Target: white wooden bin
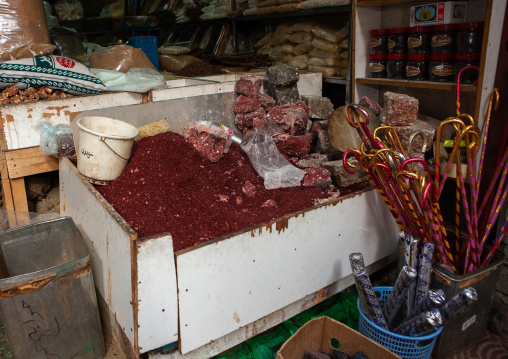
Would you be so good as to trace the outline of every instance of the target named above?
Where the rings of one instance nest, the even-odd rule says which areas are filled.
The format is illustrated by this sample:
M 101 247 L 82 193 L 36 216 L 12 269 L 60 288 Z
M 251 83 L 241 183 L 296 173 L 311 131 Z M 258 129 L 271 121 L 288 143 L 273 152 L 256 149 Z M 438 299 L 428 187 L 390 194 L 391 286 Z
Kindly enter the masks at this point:
M 290 214 L 259 226 L 243 230 L 175 253 L 170 233 L 140 238 L 128 224 L 79 172 L 69 159 L 60 160 L 61 215 L 72 217 L 81 231 L 90 252 L 95 284 L 129 341 L 135 355 L 148 352 L 179 340 L 179 352 L 190 358 L 203 358 L 210 357 L 262 332 L 352 284 L 348 255 L 352 252 L 362 252 L 367 265 L 381 266 L 392 260 L 397 250 L 398 229 L 383 201 L 375 190 L 370 189 L 295 213 Z M 226 114 L 232 107 L 234 98 L 232 92 L 176 100 L 162 101 L 110 110 L 122 114 L 121 119 L 137 126 L 165 118 L 173 131 L 184 134 L 190 125 L 201 116 L 198 105 L 194 114 L 178 115 L 180 106 L 189 109 L 189 102 L 218 103 L 218 107 L 208 112 L 221 118 L 227 123 L 233 120 L 232 114 Z M 310 95 L 320 95 L 320 88 L 304 93 Z M 101 113 L 93 110 L 80 116 Z

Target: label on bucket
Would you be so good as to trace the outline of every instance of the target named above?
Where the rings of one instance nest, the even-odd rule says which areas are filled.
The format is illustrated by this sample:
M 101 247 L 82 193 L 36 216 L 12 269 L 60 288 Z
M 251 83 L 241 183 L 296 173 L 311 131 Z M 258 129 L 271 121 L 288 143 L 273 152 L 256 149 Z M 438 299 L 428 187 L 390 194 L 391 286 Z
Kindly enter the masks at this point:
M 462 331 L 464 331 L 474 323 L 475 323 L 476 319 L 476 314 L 474 315 L 465 321 L 462 325 Z

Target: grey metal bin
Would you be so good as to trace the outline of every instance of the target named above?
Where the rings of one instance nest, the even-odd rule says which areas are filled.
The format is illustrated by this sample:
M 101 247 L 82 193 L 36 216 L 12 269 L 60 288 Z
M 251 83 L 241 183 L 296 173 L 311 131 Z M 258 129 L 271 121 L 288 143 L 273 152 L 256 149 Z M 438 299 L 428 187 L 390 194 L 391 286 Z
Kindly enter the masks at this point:
M 0 233 L 0 253 L 4 276 L 0 281 L 0 309 L 13 354 L 16 359 L 35 359 L 58 358 L 89 359 L 104 358 L 105 350 L 89 256 L 83 242 L 81 234 L 71 218 L 65 217 L 16 228 Z
M 437 340 L 432 355 L 432 359 L 445 359 L 477 343 L 483 339 L 486 333 L 490 311 L 493 301 L 495 285 L 500 273 L 500 268 L 504 260 L 503 256 L 497 253 L 490 264 L 485 267 L 466 274 L 459 275 L 451 273 L 437 265 L 433 265 L 433 274 L 431 282 L 431 288 L 436 289 L 443 289 L 447 299 L 452 297 L 466 287 L 473 287 L 478 292 L 478 300 L 474 303 L 470 305 L 462 312 L 445 324 L 443 330 Z

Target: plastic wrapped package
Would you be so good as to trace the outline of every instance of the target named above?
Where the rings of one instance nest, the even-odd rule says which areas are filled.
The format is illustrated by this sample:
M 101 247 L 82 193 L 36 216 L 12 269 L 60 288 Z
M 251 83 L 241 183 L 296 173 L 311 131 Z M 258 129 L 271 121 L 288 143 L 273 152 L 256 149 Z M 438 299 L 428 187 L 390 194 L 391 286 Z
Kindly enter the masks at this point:
M 291 33 L 290 28 L 292 27 L 288 24 L 286 23 L 282 23 L 278 25 L 277 26 L 275 32 L 276 33 L 284 33 L 289 34 Z
M 241 145 L 242 150 L 247 154 L 255 170 L 264 180 L 265 189 L 274 189 L 278 188 L 300 186 L 303 178 L 306 172 L 293 166 L 279 151 L 273 139 L 264 128 L 254 128 L 251 132 L 243 137 Z
M 313 22 L 299 22 L 290 26 L 289 31 L 290 33 L 301 32 L 312 32 L 312 28 L 317 24 Z
M 296 45 L 293 49 L 293 53 L 298 56 L 301 55 L 308 53 L 314 48 L 311 42 L 307 42 L 309 43 L 302 43 L 298 45 Z
M 2 0 L 0 3 L 0 53 L 12 50 L 31 43 L 38 43 L 49 44 L 51 43 L 46 21 L 44 6 L 42 1 L 24 0 Z
M 277 0 L 277 4 L 280 5 L 291 4 L 295 3 L 299 3 L 303 0 Z
M 308 32 L 296 32 L 292 34 L 291 34 L 289 38 L 289 41 L 299 44 L 307 42 L 311 42 L 313 38 L 313 34 Z
M 244 11 L 244 16 L 249 16 L 256 15 L 258 10 L 259 10 L 256 6 L 254 7 L 249 8 L 245 10 Z
M 274 49 L 271 49 L 268 54 L 268 56 L 271 60 L 276 61 L 281 63 L 286 64 L 290 62 L 294 56 L 293 54 L 289 53 L 283 53 L 275 51 L 271 51 Z
M 349 23 L 342 28 L 334 33 L 341 39 L 341 40 L 348 37 L 349 31 Z
M 79 0 L 58 0 L 53 6 L 55 12 L 57 16 L 60 21 L 66 21 L 79 20 L 83 18 L 83 6 Z
M 335 76 L 338 70 L 338 68 L 336 67 L 328 66 L 308 65 L 308 71 L 313 72 L 321 72 L 323 75 L 328 77 Z
M 291 59 L 288 63 L 288 66 L 298 68 L 299 70 L 303 70 L 307 68 L 308 62 L 310 58 L 310 55 L 306 54 L 304 54 L 302 55 L 296 56 Z
M 175 72 L 179 71 L 189 64 L 199 61 L 199 58 L 189 55 L 159 55 L 159 66 L 161 70 L 165 70 L 171 72 Z
M 13 59 L 28 58 L 39 56 L 49 55 L 52 54 L 56 47 L 57 46 L 50 44 L 32 43 L 10 50 L 11 51 L 6 51 L 0 54 L 0 61 L 13 60 Z
M 275 32 L 275 33 L 270 42 L 273 46 L 275 46 L 283 44 L 289 40 L 290 34 L 288 33 L 279 32 Z
M 287 3 L 289 4 L 285 4 L 277 6 L 277 12 L 282 13 L 290 12 L 299 10 L 299 3 Z
M 312 40 L 312 44 L 315 48 L 330 52 L 334 52 L 335 53 L 339 52 L 339 45 L 317 37 L 316 37 Z
M 342 59 L 348 59 L 349 54 L 348 51 L 343 51 L 339 53 L 339 57 Z
M 125 91 L 130 92 L 144 93 L 150 90 L 157 89 L 161 89 L 167 87 L 165 77 L 155 70 L 147 68 L 132 68 L 126 73 L 101 69 L 90 69 L 103 83 L 106 87 L 108 91 L 121 92 Z
M 173 55 L 178 55 L 187 54 L 190 50 L 188 47 L 172 45 L 173 46 L 163 46 L 158 49 L 158 53 L 160 54 Z
M 51 125 L 49 118 L 45 118 L 36 122 L 35 128 L 40 134 L 40 146 L 41 152 L 48 156 L 54 156 L 60 158 L 65 158 L 76 159 L 76 155 L 71 124 L 63 124 Z
M 144 67 L 156 70 L 154 66 L 143 51 L 128 45 L 113 45 L 115 46 L 104 47 L 94 51 L 90 56 L 89 60 L 90 64 L 90 67 L 122 72 L 126 72 L 135 67 Z
M 331 52 L 315 48 L 312 48 L 310 52 L 309 53 L 312 57 L 325 58 L 341 58 L 340 53 L 335 52 Z
M 339 58 L 327 58 L 311 57 L 308 63 L 309 65 L 326 66 L 344 67 L 344 60 Z M 347 65 L 347 60 L 346 62 L 346 67 Z
M 346 38 L 344 39 L 340 42 L 338 46 L 339 46 L 340 50 L 341 49 L 347 50 L 349 46 L 349 40 Z
M 274 34 L 273 32 L 267 34 L 258 41 L 256 43 L 254 46 L 254 48 L 260 48 L 264 46 L 269 43 L 271 42 L 269 41 L 273 38 Z
M 312 28 L 312 32 L 315 36 L 328 41 L 335 43 L 339 42 L 342 39 L 333 32 L 335 31 L 319 26 Z
M 122 18 L 124 15 L 124 0 L 117 0 L 116 2 L 108 4 L 109 5 L 104 6 L 100 14 L 100 17 L 107 18 L 109 17 L 114 18 Z
M 268 54 L 271 48 L 271 44 L 269 43 L 265 44 L 264 46 L 257 50 L 257 53 L 262 54 L 266 54 L 264 55 Z
M 301 4 L 300 8 L 303 9 L 309 9 L 321 7 L 325 7 L 340 6 L 349 4 L 351 0 L 306 0 L 299 3 Z
M 277 6 L 267 6 L 269 7 L 257 8 L 256 15 L 265 15 L 275 13 L 277 12 Z
M 264 0 L 257 3 L 257 7 L 260 8 L 271 6 L 273 6 L 277 5 L 277 1 L 275 0 Z
M 272 53 L 293 53 L 294 47 L 296 47 L 292 44 L 288 43 L 272 47 Z

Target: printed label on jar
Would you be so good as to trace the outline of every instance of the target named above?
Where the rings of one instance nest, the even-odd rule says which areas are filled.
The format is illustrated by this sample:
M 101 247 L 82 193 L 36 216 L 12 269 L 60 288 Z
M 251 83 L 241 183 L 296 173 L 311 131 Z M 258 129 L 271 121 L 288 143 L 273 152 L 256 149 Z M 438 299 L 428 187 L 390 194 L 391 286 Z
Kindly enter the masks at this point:
M 415 76 L 419 75 L 421 71 L 420 70 L 418 67 L 411 66 L 407 66 L 406 69 L 406 76 L 409 77 Z
M 396 42 L 394 40 L 390 39 L 388 39 L 387 46 L 390 49 L 395 47 L 396 46 Z
M 368 70 L 369 68 L 369 72 L 381 72 L 385 70 L 385 66 L 383 64 L 377 63 L 369 63 Z
M 431 46 L 434 47 L 438 47 L 445 46 L 451 43 L 452 39 L 451 37 L 442 35 L 436 35 L 432 37 Z
M 369 42 L 369 46 L 370 48 L 374 48 L 379 46 L 381 45 L 381 41 L 380 40 L 375 38 L 371 38 Z
M 408 39 L 408 48 L 414 48 L 418 47 L 422 45 L 422 40 L 418 38 L 410 37 Z
M 432 67 L 431 71 L 432 73 L 433 74 L 437 76 L 450 76 L 454 74 L 454 66 L 450 65 L 439 65 Z

